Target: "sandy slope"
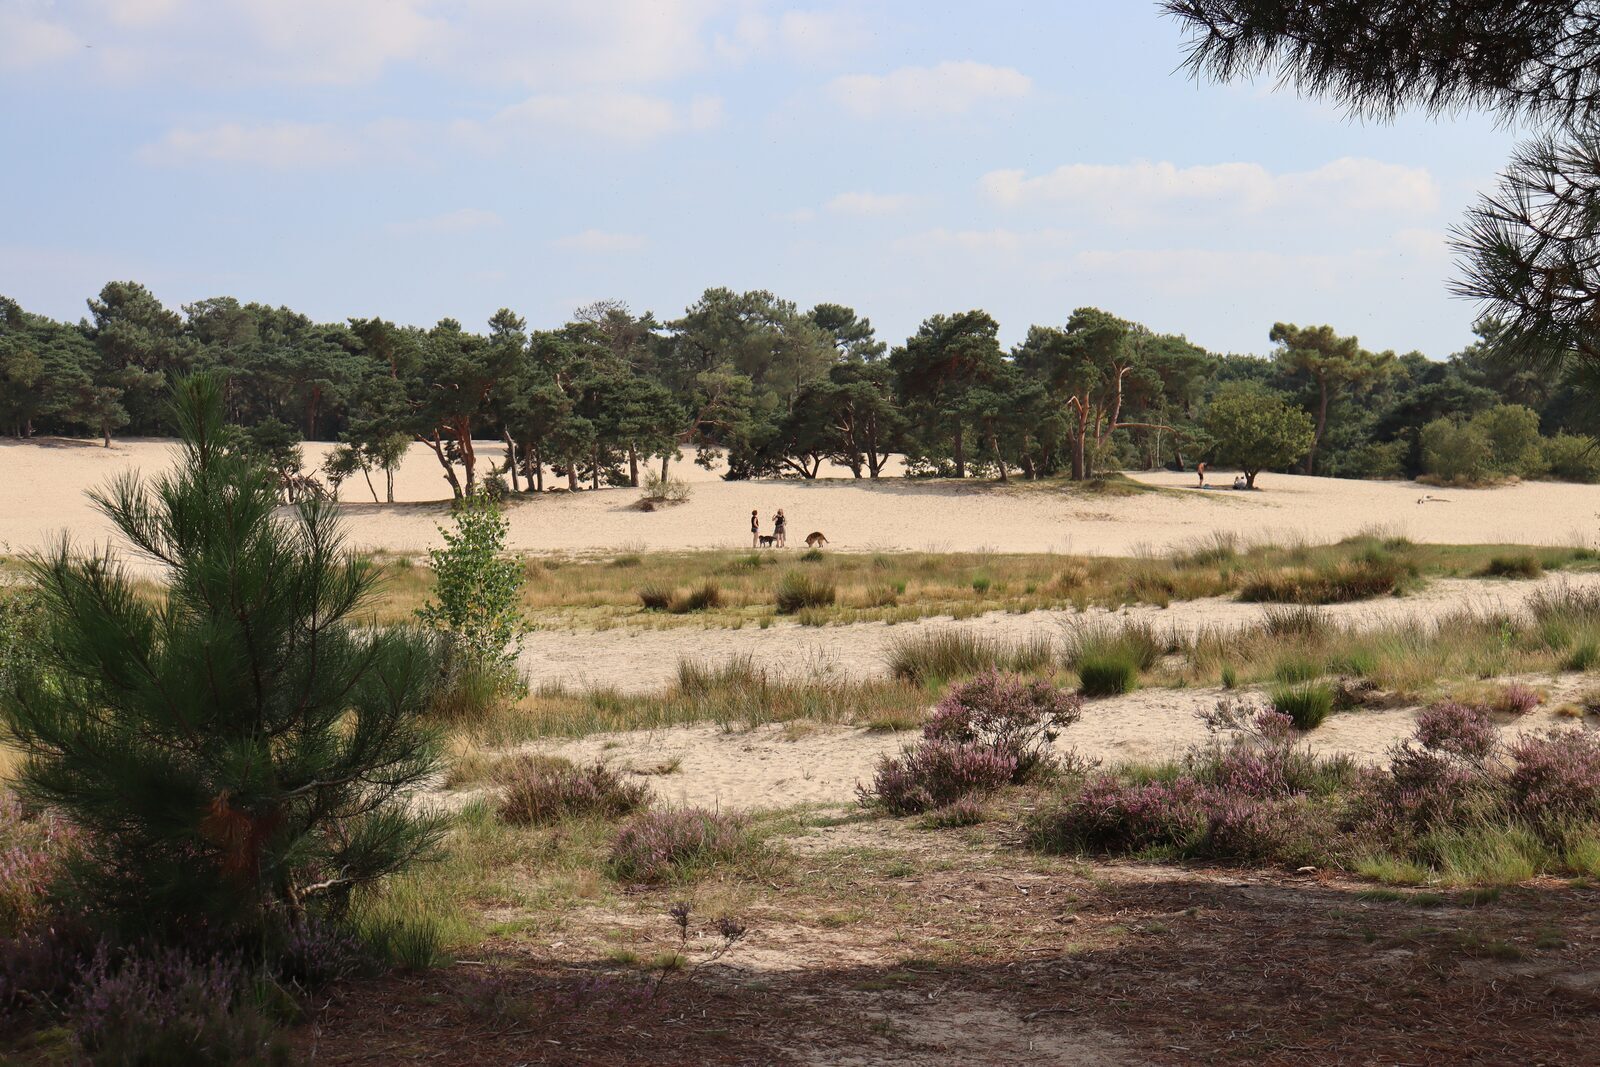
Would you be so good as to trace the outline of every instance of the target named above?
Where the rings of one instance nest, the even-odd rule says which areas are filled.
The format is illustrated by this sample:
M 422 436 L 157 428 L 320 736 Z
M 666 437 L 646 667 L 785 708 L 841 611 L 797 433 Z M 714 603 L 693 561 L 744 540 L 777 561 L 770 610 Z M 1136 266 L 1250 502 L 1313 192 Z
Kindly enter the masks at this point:
M 1556 483 L 1531 483 L 1490 490 L 1439 490 L 1404 482 L 1363 482 L 1281 475 L 1263 476 L 1263 492 L 1195 491 L 1190 476 L 1161 472 L 1137 476 L 1142 482 L 1185 491 L 1110 498 L 1016 485 L 927 483 L 888 478 L 875 483 L 850 480 L 725 482 L 684 460 L 672 470 L 695 483 L 692 500 L 648 514 L 634 509 L 634 489 L 549 495 L 520 502 L 511 512 L 513 548 L 534 551 L 714 548 L 746 545 L 749 511 L 757 508 L 765 519 L 781 506 L 798 536 L 819 528 L 842 550 L 897 549 L 1048 551 L 1125 554 L 1142 547 L 1158 549 L 1226 530 L 1260 538 L 1330 541 L 1375 526 L 1425 542 L 1590 543 L 1596 535 L 1600 488 Z M 82 493 L 123 470 L 158 471 L 171 462 L 171 442 L 142 440 L 116 442 L 109 451 L 91 443 L 56 439 L 23 442 L 0 440 L 0 543 L 14 551 L 31 548 L 66 528 L 83 537 L 104 537 L 106 525 L 89 507 Z M 396 482 L 401 506 L 373 505 L 360 479 L 344 488 L 352 540 L 363 547 L 415 551 L 436 543 L 441 508 L 419 505 L 447 497 L 447 487 L 431 451 L 415 445 Z M 328 446 L 306 445 L 308 467 L 319 463 Z M 484 462 L 500 459 L 500 448 L 486 442 L 480 454 Z

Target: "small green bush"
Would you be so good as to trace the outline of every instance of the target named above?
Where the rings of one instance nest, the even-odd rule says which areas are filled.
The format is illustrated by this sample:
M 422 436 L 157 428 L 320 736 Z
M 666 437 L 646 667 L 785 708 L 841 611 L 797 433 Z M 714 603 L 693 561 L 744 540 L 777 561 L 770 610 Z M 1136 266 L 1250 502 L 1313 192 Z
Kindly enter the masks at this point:
M 1333 710 L 1335 692 L 1328 686 L 1320 683 L 1309 682 L 1295 685 L 1284 685 L 1273 689 L 1271 693 L 1271 703 L 1274 710 L 1289 717 L 1298 730 L 1309 731 L 1319 726 Z
M 789 571 L 780 581 L 776 594 L 776 607 L 780 614 L 794 614 L 805 608 L 825 607 L 834 604 L 836 597 L 835 587 L 831 582 L 796 571 Z
M 824 559 L 824 553 L 818 548 L 810 548 L 799 557 L 801 561 L 809 563 L 820 562 Z
M 722 606 L 723 599 L 720 587 L 708 580 L 699 587 L 680 596 L 676 594 L 670 598 L 668 609 L 672 614 L 685 614 L 712 609 Z
M 673 599 L 673 590 L 654 583 L 643 587 L 637 592 L 643 609 L 651 611 L 665 611 L 669 609 Z
M 1087 697 L 1099 697 L 1119 695 L 1132 691 L 1137 685 L 1139 673 L 1138 662 L 1127 650 L 1116 649 L 1090 653 L 1079 658 L 1076 668 L 1080 679 L 1080 691 Z
M 1539 558 L 1530 553 L 1511 555 L 1498 555 L 1491 558 L 1478 573 L 1483 577 L 1526 578 L 1536 578 L 1543 574 L 1544 568 Z

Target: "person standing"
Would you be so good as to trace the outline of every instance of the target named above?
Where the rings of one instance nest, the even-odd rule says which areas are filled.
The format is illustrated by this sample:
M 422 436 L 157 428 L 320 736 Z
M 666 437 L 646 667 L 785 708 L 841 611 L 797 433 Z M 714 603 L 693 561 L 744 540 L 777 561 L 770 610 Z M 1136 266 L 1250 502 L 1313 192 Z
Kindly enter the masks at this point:
M 750 522 L 750 526 L 752 537 L 752 548 L 759 548 L 759 522 L 757 510 L 752 510 Z
M 1203 460 L 1197 464 L 1196 468 L 1198 479 L 1198 487 L 1203 489 L 1205 486 L 1205 474 L 1207 465 Z
M 775 543 L 777 547 L 786 547 L 786 521 L 782 508 L 777 510 L 774 521 L 774 529 Z

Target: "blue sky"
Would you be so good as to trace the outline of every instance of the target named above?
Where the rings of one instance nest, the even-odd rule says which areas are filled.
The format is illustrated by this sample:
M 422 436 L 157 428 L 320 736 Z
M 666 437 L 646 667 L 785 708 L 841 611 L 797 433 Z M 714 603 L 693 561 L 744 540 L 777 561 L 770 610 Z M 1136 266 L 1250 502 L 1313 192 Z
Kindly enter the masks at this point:
M 854 305 L 896 342 L 928 314 L 983 306 L 1000 320 L 1005 341 L 1092 304 L 1223 351 L 1266 351 L 1272 322 L 1329 323 L 1375 347 L 1445 356 L 1469 340 L 1473 307 L 1447 295 L 1447 230 L 1505 160 L 1516 135 L 1483 117 L 1357 124 L 1332 107 L 1263 85 L 1198 85 L 1178 70 L 1182 35 L 1150 2 L 869 2 L 804 7 L 757 0 L 0 0 L 0 291 L 41 312 L 73 319 L 107 279 L 142 280 L 171 306 L 220 294 L 290 306 L 322 319 L 373 314 L 424 325 L 448 314 L 475 325 L 506 305 L 544 327 L 594 298 L 616 297 L 671 318 L 709 285 L 770 289 L 805 306 L 824 300 Z

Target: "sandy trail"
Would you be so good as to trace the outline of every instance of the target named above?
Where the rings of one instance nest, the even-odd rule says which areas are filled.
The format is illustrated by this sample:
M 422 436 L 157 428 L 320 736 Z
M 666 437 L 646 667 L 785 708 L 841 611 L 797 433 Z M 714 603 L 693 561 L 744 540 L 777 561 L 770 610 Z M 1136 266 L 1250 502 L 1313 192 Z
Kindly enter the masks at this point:
M 996 612 L 961 621 L 936 617 L 891 625 L 879 622 L 811 628 L 783 620 L 764 630 L 751 625 L 738 629 L 631 629 L 622 627 L 601 631 L 537 631 L 529 636 L 521 663 L 532 684 L 609 689 L 630 693 L 657 691 L 673 682 L 681 658 L 718 665 L 743 656 L 774 680 L 822 678 L 874 678 L 886 675 L 888 658 L 896 643 L 935 629 L 957 629 L 1008 642 L 1042 634 L 1058 639 L 1070 627 L 1100 620 L 1150 620 L 1160 631 L 1190 634 L 1205 628 L 1231 629 L 1259 623 L 1264 616 L 1263 606 L 1216 598 L 1175 602 L 1170 607 L 1136 606 L 1113 612 L 1095 607 L 1081 614 L 1070 610 L 1012 614 Z M 1574 588 L 1600 588 L 1600 574 L 1577 574 L 1518 580 L 1439 579 L 1413 595 L 1320 608 L 1330 620 L 1364 629 L 1389 624 L 1419 625 L 1456 610 L 1520 612 L 1532 596 L 1565 584 Z
M 890 477 L 875 482 L 833 477 L 811 482 L 770 479 L 727 483 L 684 458 L 671 471 L 694 484 L 690 502 L 647 513 L 635 509 L 638 490 L 620 489 L 525 498 L 510 508 L 510 547 L 532 552 L 590 552 L 610 549 L 667 550 L 745 547 L 749 512 L 759 510 L 765 522 L 781 506 L 797 538 L 820 528 L 838 550 L 1045 551 L 1116 554 L 1181 545 L 1222 531 L 1260 540 L 1328 542 L 1374 527 L 1436 543 L 1584 544 L 1594 540 L 1600 488 L 1558 483 L 1529 483 L 1488 490 L 1446 490 L 1404 482 L 1373 482 L 1265 474 L 1262 492 L 1196 491 L 1191 475 L 1157 472 L 1133 476 L 1144 483 L 1181 491 L 1108 497 L 1017 484 L 926 482 Z M 108 449 L 81 440 L 0 441 L 0 544 L 15 552 L 36 547 L 65 529 L 89 540 L 103 539 L 110 529 L 82 495 L 125 469 L 151 474 L 170 467 L 175 449 L 169 440 L 125 440 Z M 436 545 L 448 489 L 437 461 L 424 445 L 414 446 L 397 476 L 397 505 L 375 505 L 359 476 L 342 489 L 352 543 L 362 548 L 414 552 Z M 304 447 L 307 469 L 318 467 L 330 446 L 311 442 Z M 480 454 L 485 465 L 500 458 L 499 446 L 485 441 Z

